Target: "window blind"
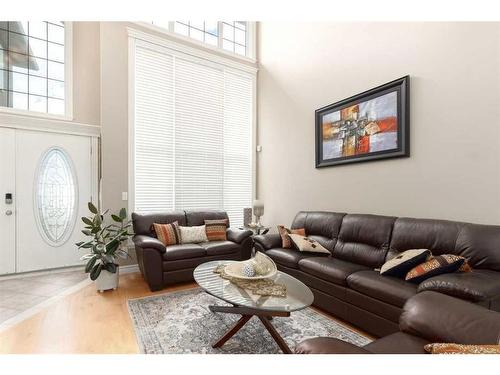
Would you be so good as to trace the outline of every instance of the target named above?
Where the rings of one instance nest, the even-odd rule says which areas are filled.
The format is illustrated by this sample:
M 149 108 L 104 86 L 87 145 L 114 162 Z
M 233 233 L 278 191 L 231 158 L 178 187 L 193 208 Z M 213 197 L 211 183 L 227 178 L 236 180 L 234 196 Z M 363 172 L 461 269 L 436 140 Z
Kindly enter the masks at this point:
M 223 209 L 227 211 L 233 227 L 243 223 L 243 208 L 252 206 L 252 158 L 253 90 L 253 75 L 228 68 L 223 65 L 168 50 L 150 49 L 141 45 L 135 45 L 134 84 L 134 209 L 138 212 L 158 212 L 175 209 Z

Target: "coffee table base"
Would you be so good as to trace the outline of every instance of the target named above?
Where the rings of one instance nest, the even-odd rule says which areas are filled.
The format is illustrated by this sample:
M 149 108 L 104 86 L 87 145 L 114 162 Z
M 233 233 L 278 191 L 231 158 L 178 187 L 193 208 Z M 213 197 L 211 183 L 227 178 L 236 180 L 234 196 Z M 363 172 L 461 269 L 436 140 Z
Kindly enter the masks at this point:
M 272 316 L 287 317 L 291 316 L 289 312 L 279 311 L 267 311 L 257 310 L 245 307 L 237 306 L 225 306 L 211 305 L 209 308 L 211 312 L 234 314 L 241 315 L 241 318 L 218 340 L 211 346 L 214 348 L 220 347 L 239 331 L 253 316 L 257 316 L 271 336 L 278 345 L 284 354 L 293 354 L 289 347 L 271 323 Z

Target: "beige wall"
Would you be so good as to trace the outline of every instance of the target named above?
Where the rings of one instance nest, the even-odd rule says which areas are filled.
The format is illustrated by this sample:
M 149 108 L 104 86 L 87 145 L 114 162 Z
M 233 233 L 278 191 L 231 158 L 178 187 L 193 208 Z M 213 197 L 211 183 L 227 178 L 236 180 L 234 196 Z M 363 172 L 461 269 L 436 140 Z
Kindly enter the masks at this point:
M 258 42 L 260 59 L 258 137 L 263 149 L 259 156 L 258 191 L 265 204 L 264 222 L 268 224 L 289 223 L 298 210 L 328 210 L 449 219 L 500 224 L 500 53 L 499 23 L 311 23 L 305 24 L 264 22 L 260 24 Z M 316 109 L 400 77 L 407 74 L 411 75 L 411 157 L 319 169 L 315 169 L 314 130 L 314 113 Z
M 74 121 L 87 124 L 96 125 L 100 125 L 100 50 L 99 46 L 100 40 L 100 31 L 99 22 L 73 22 L 73 113 Z

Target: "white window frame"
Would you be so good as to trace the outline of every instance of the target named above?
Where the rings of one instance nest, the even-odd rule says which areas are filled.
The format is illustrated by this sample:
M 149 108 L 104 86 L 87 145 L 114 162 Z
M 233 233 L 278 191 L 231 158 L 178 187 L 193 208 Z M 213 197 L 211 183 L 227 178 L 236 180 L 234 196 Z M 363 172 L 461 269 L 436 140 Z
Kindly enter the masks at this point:
M 65 72 L 65 115 L 60 115 L 27 110 L 0 106 L 0 114 L 6 114 L 31 117 L 49 119 L 72 121 L 73 119 L 73 22 L 64 21 L 65 35 L 65 60 L 64 64 Z
M 127 28 L 128 39 L 128 136 L 129 140 L 128 149 L 128 210 L 130 213 L 135 212 L 135 130 L 135 48 L 137 43 L 148 42 L 148 48 L 157 48 L 160 52 L 166 49 L 171 53 L 180 55 L 184 58 L 192 56 L 193 60 L 202 59 L 209 63 L 214 63 L 223 65 L 227 68 L 252 74 L 253 87 L 252 130 L 252 169 L 251 173 L 252 179 L 252 200 L 255 199 L 257 191 L 256 183 L 257 179 L 256 172 L 257 155 L 256 151 L 257 129 L 257 75 L 258 67 L 226 58 L 210 52 L 198 47 L 193 47 L 160 37 L 132 28 Z M 199 43 L 204 47 L 205 43 Z M 219 48 L 214 48 L 219 52 Z
M 256 54 L 256 22 L 251 21 L 247 21 L 246 41 L 246 45 L 248 56 L 244 56 L 230 51 L 225 50 L 221 47 L 211 45 L 184 35 L 179 34 L 174 31 L 174 25 L 175 21 L 168 21 L 168 29 L 157 25 L 145 22 L 135 22 L 140 26 L 175 39 L 191 44 L 196 48 L 202 48 L 206 49 L 251 63 L 257 63 Z M 219 44 L 221 44 L 222 33 L 219 33 Z M 218 30 L 222 29 L 219 25 Z M 219 24 L 223 23 L 219 20 Z

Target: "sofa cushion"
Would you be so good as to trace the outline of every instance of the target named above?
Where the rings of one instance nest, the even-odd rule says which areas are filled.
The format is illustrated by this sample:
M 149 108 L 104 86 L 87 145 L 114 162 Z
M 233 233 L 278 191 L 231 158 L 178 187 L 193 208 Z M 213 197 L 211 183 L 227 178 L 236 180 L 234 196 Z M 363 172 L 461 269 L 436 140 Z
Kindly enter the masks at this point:
M 349 214 L 344 217 L 340 231 L 338 240 L 335 246 L 333 253 L 336 258 L 342 259 L 347 261 L 364 265 L 373 268 L 379 267 L 384 263 L 389 244 L 393 224 L 396 218 L 387 216 L 369 215 Z
M 304 228 L 307 236 L 316 240 L 322 244 L 326 248 L 331 251 L 333 251 L 345 213 L 341 213 L 318 211 L 299 211 L 292 222 L 291 229 Z
M 456 272 L 464 263 L 466 258 L 450 254 L 446 254 L 434 257 L 433 257 L 427 261 L 415 267 L 408 272 L 405 278 L 406 281 L 419 284 L 421 282 L 433 276 L 436 276 L 442 274 Z
M 500 295 L 500 272 L 485 270 L 474 270 L 471 272 L 463 273 L 459 272 L 444 274 L 432 277 L 422 282 L 418 287 L 418 292 L 429 290 L 434 291 L 472 301 L 477 302 L 490 299 L 496 296 Z
M 132 213 L 133 228 L 136 235 L 153 235 L 151 228 L 153 223 L 164 224 L 168 224 L 172 223 L 176 221 L 181 225 L 186 225 L 186 216 L 184 211 L 171 211 L 169 212 L 162 213 L 144 214 Z
M 228 219 L 228 228 L 230 225 L 228 216 L 226 212 L 221 210 L 185 210 L 186 222 L 188 226 L 199 226 L 204 225 L 205 220 L 215 220 Z M 179 222 L 181 226 L 181 223 Z
M 430 342 L 420 337 L 401 332 L 397 332 L 376 340 L 364 346 L 364 349 L 370 352 L 378 354 L 426 354 L 424 347 Z
M 371 297 L 402 308 L 406 301 L 417 293 L 417 287 L 416 285 L 397 278 L 379 275 L 379 272 L 371 270 L 362 270 L 354 273 L 347 277 L 347 285 L 351 288 L 359 292 L 367 295 Z
M 315 276 L 321 279 L 340 285 L 347 285 L 346 279 L 351 274 L 357 271 L 363 270 L 367 270 L 368 268 L 364 266 L 329 257 L 312 257 L 310 258 L 301 259 L 298 263 L 299 269 L 304 272 Z
M 309 257 L 317 257 L 319 254 L 309 253 L 303 253 L 297 250 L 293 249 L 274 248 L 270 250 L 266 251 L 266 255 L 272 258 L 276 263 L 287 267 L 292 268 L 298 269 L 299 268 L 298 264 L 300 260 Z
M 229 241 L 212 241 L 208 242 L 200 243 L 199 245 L 206 250 L 206 254 L 209 256 L 214 255 L 230 254 L 238 251 L 240 247 L 236 243 Z
M 398 218 L 395 222 L 393 228 L 388 259 L 403 251 L 411 249 L 430 249 L 433 255 L 439 255 L 449 253 L 455 254 L 455 244 L 459 233 L 464 224 L 457 222 L 443 220 L 404 218 Z
M 470 224 L 466 224 L 460 232 L 456 242 L 456 249 L 455 253 L 465 257 L 473 268 L 488 269 L 500 271 L 500 226 Z
M 206 250 L 198 244 L 178 244 L 176 245 L 171 245 L 166 247 L 166 251 L 163 255 L 163 259 L 168 261 L 173 260 L 177 260 L 201 257 L 206 255 Z

